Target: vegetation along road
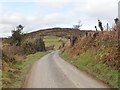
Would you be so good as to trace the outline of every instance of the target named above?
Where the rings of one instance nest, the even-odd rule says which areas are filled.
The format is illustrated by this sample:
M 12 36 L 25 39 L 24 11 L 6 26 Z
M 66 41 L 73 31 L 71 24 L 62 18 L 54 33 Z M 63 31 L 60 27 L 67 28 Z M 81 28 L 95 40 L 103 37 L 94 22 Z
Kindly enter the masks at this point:
M 54 51 L 46 55 L 35 63 L 29 73 L 29 74 L 26 79 L 24 87 L 27 88 L 108 88 L 108 86 L 97 80 L 83 72 L 78 70 L 73 66 L 65 61 L 61 58 L 59 56 L 58 51 Z

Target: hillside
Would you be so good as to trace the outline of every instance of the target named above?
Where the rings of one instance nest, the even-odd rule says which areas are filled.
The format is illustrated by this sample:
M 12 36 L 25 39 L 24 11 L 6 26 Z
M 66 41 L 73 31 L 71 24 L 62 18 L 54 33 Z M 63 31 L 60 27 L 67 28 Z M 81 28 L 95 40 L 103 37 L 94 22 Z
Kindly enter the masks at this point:
M 69 38 L 74 31 L 76 31 L 78 36 L 79 34 L 80 36 L 80 30 L 71 28 L 51 28 L 47 29 L 43 29 L 39 30 L 29 33 L 28 33 L 24 35 L 26 39 L 27 38 L 34 38 L 38 36 L 55 36 L 62 37 Z M 84 32 L 84 31 L 83 30 L 83 32 Z
M 61 50 L 61 56 L 69 62 L 74 65 L 81 70 L 85 71 L 94 76 L 98 78 L 112 87 L 118 88 L 119 86 L 118 84 L 120 83 L 118 79 L 119 79 L 119 72 L 120 68 L 119 59 L 120 61 L 119 52 L 119 41 L 120 39 L 118 38 L 119 36 L 120 27 L 118 26 L 117 26 L 113 29 L 117 29 L 114 31 L 105 31 L 101 32 L 99 31 L 93 32 L 90 34 L 88 33 L 82 37 L 78 37 L 75 41 L 73 45 L 72 42 L 72 40 L 70 40 L 65 44 L 64 49 Z

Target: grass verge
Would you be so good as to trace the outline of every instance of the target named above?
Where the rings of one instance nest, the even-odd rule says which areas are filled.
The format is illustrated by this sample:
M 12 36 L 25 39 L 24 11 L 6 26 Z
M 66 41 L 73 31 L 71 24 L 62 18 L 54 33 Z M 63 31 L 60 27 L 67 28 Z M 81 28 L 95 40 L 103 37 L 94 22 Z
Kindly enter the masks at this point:
M 12 70 L 5 72 L 7 71 L 3 71 L 3 76 L 2 74 L 3 78 L 3 88 L 20 88 L 22 85 L 28 72 L 30 69 L 33 63 L 38 60 L 43 56 L 47 54 L 49 52 L 36 52 L 38 53 L 28 55 L 26 59 L 24 60 L 18 60 L 20 61 L 16 60 L 12 65 L 11 64 Z
M 91 50 L 89 50 L 82 54 L 78 56 L 73 58 L 67 51 L 62 52 L 62 49 L 60 52 L 60 55 L 63 59 L 77 67 L 79 69 L 85 71 L 101 80 L 110 86 L 114 88 L 118 88 L 119 87 L 118 82 L 119 84 L 118 79 L 118 75 L 120 75 L 120 71 L 119 73 L 118 70 L 114 70 L 113 68 L 109 67 L 106 65 L 99 62 L 98 63 L 96 59 L 95 61 L 95 51 Z

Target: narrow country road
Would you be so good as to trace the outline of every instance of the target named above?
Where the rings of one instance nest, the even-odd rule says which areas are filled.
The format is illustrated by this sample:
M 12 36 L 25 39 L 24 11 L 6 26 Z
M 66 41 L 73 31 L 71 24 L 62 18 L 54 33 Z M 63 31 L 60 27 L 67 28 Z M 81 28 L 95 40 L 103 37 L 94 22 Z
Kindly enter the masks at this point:
M 31 70 L 32 71 L 30 71 L 24 86 L 26 88 L 108 88 L 108 86 L 107 86 L 101 82 L 95 79 L 81 71 L 76 68 L 59 57 L 58 51 L 54 51 L 46 55 L 34 64 Z

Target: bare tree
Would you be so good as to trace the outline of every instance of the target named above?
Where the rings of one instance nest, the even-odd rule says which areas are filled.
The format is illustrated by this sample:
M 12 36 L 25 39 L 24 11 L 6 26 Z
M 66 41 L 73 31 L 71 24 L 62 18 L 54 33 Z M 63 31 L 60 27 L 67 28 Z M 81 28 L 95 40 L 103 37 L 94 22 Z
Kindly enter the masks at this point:
M 78 22 L 78 25 L 74 25 L 72 26 L 76 29 L 80 29 L 80 28 L 82 25 L 80 19 Z

